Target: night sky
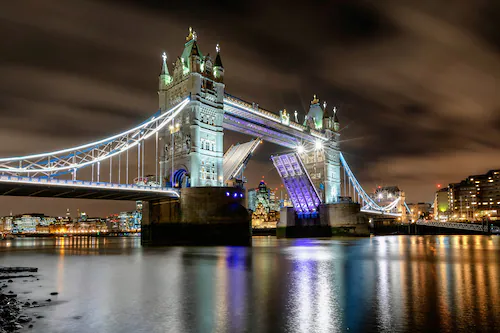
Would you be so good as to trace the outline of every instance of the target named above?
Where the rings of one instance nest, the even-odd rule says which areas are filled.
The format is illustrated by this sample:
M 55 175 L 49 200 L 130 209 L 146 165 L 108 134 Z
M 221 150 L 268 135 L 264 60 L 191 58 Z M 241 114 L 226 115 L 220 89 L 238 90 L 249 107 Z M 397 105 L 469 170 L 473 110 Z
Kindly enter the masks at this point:
M 19 0 L 0 3 L 0 157 L 54 150 L 93 141 L 132 127 L 153 114 L 158 109 L 157 88 L 162 52 L 166 51 L 172 63 L 182 51 L 189 25 L 196 30 L 201 52 L 215 54 L 215 43 L 220 43 L 227 92 L 275 112 L 281 109 L 298 110 L 302 120 L 313 94 L 338 108 L 342 131 L 342 150 L 362 185 L 369 191 L 377 185 L 397 185 L 406 192 L 408 202 L 431 201 L 437 185 L 458 181 L 470 174 L 482 173 L 500 166 L 500 32 L 498 25 L 500 2 L 496 0 L 446 1 L 413 1 L 395 0 L 373 1 L 334 0 L 329 1 L 149 1 Z M 103 215 L 132 208 L 134 204 L 109 201 L 35 199 L 5 197 L 0 199 L 0 215 L 33 211 L 62 216 L 66 210 L 79 208 L 91 215 Z M 282 148 L 266 142 L 256 153 L 246 171 L 250 187 L 256 186 L 263 175 L 272 187 L 279 186 L 279 178 L 269 159 L 270 154 L 282 152 Z M 225 132 L 225 146 L 251 138 Z

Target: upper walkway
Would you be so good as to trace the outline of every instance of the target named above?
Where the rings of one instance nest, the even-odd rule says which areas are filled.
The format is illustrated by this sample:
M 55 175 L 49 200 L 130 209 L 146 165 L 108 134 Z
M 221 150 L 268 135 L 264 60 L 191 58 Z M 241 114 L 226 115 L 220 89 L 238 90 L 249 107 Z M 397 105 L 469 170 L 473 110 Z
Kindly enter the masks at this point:
M 256 104 L 249 103 L 226 93 L 224 99 L 224 128 L 253 136 L 275 144 L 289 148 L 294 149 L 304 142 L 314 143 L 318 140 L 327 141 L 327 136 L 323 133 L 314 129 L 310 129 L 287 118 L 281 118 L 280 116 L 261 108 Z

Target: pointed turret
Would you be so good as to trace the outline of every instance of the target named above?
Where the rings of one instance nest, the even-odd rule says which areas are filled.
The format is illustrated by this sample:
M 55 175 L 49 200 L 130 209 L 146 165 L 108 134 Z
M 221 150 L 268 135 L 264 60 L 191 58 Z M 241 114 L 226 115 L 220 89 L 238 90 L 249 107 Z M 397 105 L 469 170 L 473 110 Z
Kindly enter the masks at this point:
M 327 103 L 325 100 L 323 103 L 323 119 L 322 126 L 323 124 L 323 129 L 332 129 L 331 116 L 330 118 L 327 109 Z
M 217 53 L 214 66 L 222 68 L 224 68 L 222 63 L 218 45 L 217 46 Z
M 199 50 L 197 43 L 195 39 L 193 39 L 193 43 L 192 43 L 189 57 L 190 61 L 190 68 L 191 72 L 201 72 L 201 53 Z
M 184 67 L 183 71 L 184 75 L 190 71 L 195 72 L 200 72 L 201 66 L 201 60 L 204 58 L 197 44 L 197 34 L 190 26 L 189 30 L 189 34 L 186 38 L 186 42 L 181 57 L 180 57 Z
M 216 49 L 217 54 L 216 57 L 213 70 L 214 72 L 214 79 L 218 82 L 222 82 L 223 80 L 224 72 L 224 68 L 221 59 L 220 52 L 220 48 L 219 44 L 217 44 Z
M 334 126 L 333 124 L 334 130 L 334 131 L 338 132 L 340 128 L 340 124 L 337 116 L 337 110 L 335 106 L 333 109 L 334 114 L 333 119 Z
M 167 56 L 165 52 L 163 52 L 162 57 L 162 66 L 161 71 L 159 77 L 159 86 L 158 90 L 159 100 L 159 109 L 164 110 L 166 109 L 166 91 L 168 90 L 168 86 L 169 86 L 173 79 L 173 78 L 169 73 L 167 62 Z
M 324 112 L 320 105 L 320 100 L 314 95 L 310 106 L 309 111 L 304 121 L 304 125 L 316 130 L 320 130 L 323 129 L 323 114 Z
M 190 56 L 200 56 L 200 52 L 196 41 L 195 39 L 194 41 L 191 48 Z
M 163 61 L 162 62 L 162 67 L 160 75 L 160 83 L 159 81 L 160 86 L 160 90 L 162 90 L 162 84 L 163 86 L 163 87 L 167 85 L 172 81 L 172 77 L 170 76 L 168 67 L 167 62 L 167 56 L 165 52 L 163 52 L 162 57 Z

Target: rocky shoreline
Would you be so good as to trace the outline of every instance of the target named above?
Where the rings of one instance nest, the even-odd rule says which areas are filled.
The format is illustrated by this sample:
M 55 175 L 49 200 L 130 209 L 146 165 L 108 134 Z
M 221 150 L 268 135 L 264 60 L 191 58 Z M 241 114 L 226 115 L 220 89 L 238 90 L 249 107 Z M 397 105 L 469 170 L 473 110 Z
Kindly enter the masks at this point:
M 15 332 L 26 327 L 29 328 L 33 328 L 34 320 L 42 318 L 42 316 L 40 316 L 35 313 L 28 315 L 25 310 L 30 308 L 39 307 L 40 305 L 35 301 L 29 302 L 29 298 L 26 302 L 19 300 L 18 295 L 11 290 L 7 291 L 14 280 L 12 279 L 23 278 L 39 279 L 35 275 L 26 273 L 38 272 L 38 268 L 26 267 L 0 267 L 0 333 L 6 333 Z M 47 301 L 51 301 L 49 298 Z

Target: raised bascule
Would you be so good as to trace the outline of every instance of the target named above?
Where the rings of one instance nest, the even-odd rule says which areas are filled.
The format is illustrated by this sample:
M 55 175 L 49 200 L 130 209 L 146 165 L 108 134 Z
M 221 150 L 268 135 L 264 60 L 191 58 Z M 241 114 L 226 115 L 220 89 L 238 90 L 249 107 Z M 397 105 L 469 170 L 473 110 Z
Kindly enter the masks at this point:
M 215 48 L 215 58 L 201 52 L 195 32 L 190 28 L 182 53 L 170 69 L 165 52 L 159 77 L 159 111 L 139 126 L 108 138 L 80 146 L 52 152 L 18 157 L 0 158 L 0 195 L 6 195 L 125 200 L 145 200 L 142 234 L 143 244 L 224 244 L 251 245 L 250 217 L 245 207 L 244 169 L 261 142 L 270 142 L 289 149 L 287 153 L 270 157 L 284 183 L 294 207 L 283 207 L 277 228 L 279 237 L 327 236 L 338 231 L 360 234 L 369 234 L 367 214 L 404 219 L 408 209 L 402 196 L 382 207 L 363 190 L 347 163 L 339 148 L 340 126 L 335 107 L 329 114 L 326 103 L 314 96 L 304 121 L 300 123 L 296 111 L 292 117 L 285 109 L 278 114 L 262 109 L 258 104 L 246 102 L 226 92 L 224 82 L 225 73 L 219 46 Z M 224 130 L 236 131 L 247 134 L 253 139 L 249 142 L 231 146 L 225 153 L 223 147 Z M 149 141 L 154 141 L 155 163 L 145 163 L 145 153 Z M 131 184 L 132 178 L 156 180 Z M 137 157 L 137 174 L 134 166 Z M 146 170 L 154 175 L 145 175 Z

